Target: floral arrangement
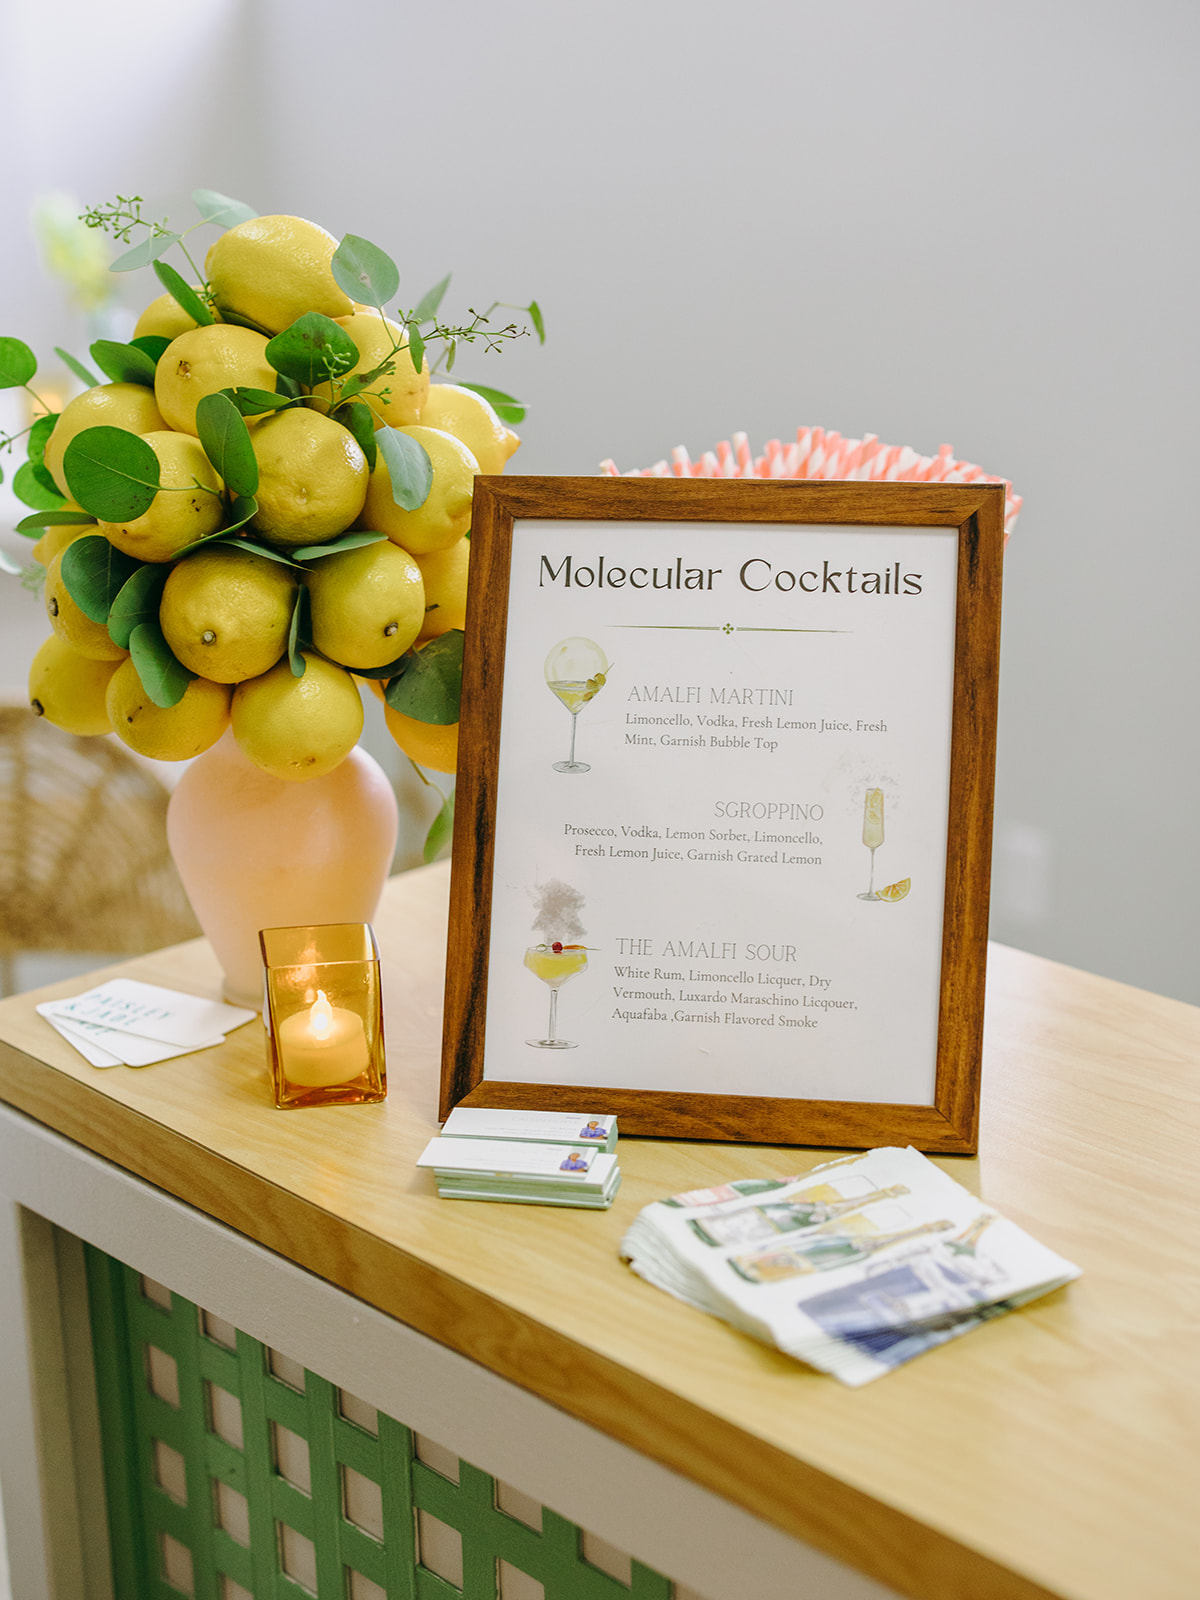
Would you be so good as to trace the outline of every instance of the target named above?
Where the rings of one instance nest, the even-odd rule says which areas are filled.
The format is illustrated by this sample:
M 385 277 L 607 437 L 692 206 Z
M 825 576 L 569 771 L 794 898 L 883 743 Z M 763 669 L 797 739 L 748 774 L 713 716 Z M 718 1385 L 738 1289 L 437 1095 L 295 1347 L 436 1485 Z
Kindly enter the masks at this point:
M 143 755 L 174 761 L 199 755 L 229 729 L 254 763 L 283 779 L 306 780 L 333 770 L 355 746 L 364 724 L 359 678 L 381 694 L 391 735 L 416 764 L 446 773 L 455 770 L 472 490 L 475 474 L 500 471 L 520 440 L 507 425 L 525 416 L 518 400 L 487 385 L 430 381 L 453 370 L 460 346 L 480 344 L 487 352 L 544 327 L 536 301 L 499 326 L 499 302 L 454 324 L 440 319 L 449 276 L 411 306 L 399 307 L 400 271 L 384 250 L 353 234 L 340 240 L 302 217 L 263 216 L 215 191 L 197 190 L 198 221 L 182 232 L 143 215 L 140 196 L 86 211 L 82 221 L 128 246 L 111 271 L 151 267 L 164 291 L 143 310 L 129 343 L 100 339 L 90 347 L 91 366 L 57 349 L 84 391 L 54 412 L 36 394 L 37 357 L 20 338 L 0 337 L 0 388 L 27 390 L 34 419 L 26 430 L 0 437 L 0 449 L 26 448 L 12 488 L 31 509 L 17 529 L 37 541 L 32 552 L 52 631 L 31 664 L 32 710 L 75 734 L 114 733 Z M 186 242 L 193 229 L 220 228 L 200 270 Z M 448 837 L 450 797 L 430 834 L 437 846 Z M 187 277 L 164 258 L 180 254 Z

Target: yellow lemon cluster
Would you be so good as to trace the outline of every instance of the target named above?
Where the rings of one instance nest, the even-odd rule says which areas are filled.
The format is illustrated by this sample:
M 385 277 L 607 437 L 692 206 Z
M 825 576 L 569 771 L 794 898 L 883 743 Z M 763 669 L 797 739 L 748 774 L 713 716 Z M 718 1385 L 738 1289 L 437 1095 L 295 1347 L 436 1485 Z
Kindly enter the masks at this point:
M 465 387 L 431 383 L 428 362 L 414 368 L 403 328 L 342 292 L 330 268 L 337 242 L 324 230 L 300 218 L 272 215 L 237 224 L 218 238 L 206 257 L 206 299 L 217 320 L 202 327 L 167 294 L 143 310 L 134 336 L 167 339 L 152 384 L 113 382 L 92 387 L 65 406 L 45 446 L 45 465 L 61 492 L 69 493 L 62 462 L 72 441 L 90 427 L 118 428 L 143 438 L 158 460 L 160 488 L 146 511 L 126 521 L 47 528 L 33 553 L 46 567 L 45 600 L 53 634 L 37 652 L 29 679 L 32 709 L 75 734 L 113 731 L 136 751 L 158 759 L 185 760 L 211 746 L 228 727 L 252 761 L 280 777 L 303 780 L 333 770 L 359 738 L 364 716 L 355 672 L 379 672 L 411 649 L 465 624 L 472 489 L 476 474 L 499 472 L 520 442 L 485 399 Z M 278 374 L 266 355 L 269 339 L 314 310 L 339 322 L 359 353 L 345 380 L 393 365 L 356 394 L 376 427 L 398 428 L 423 445 L 432 465 L 432 487 L 424 504 L 411 512 L 397 505 L 382 451 L 371 470 L 359 438 L 332 413 L 338 397 L 329 383 L 311 385 L 284 407 L 247 419 L 258 478 L 253 516 L 220 543 L 204 542 L 231 522 L 232 499 L 198 439 L 197 407 L 205 397 L 238 388 L 276 393 Z M 164 568 L 162 583 L 148 585 L 164 640 L 191 680 L 174 706 L 159 707 L 143 685 L 136 659 L 74 601 L 63 579 L 63 557 L 76 539 L 101 534 L 125 557 Z M 401 747 L 426 766 L 453 771 L 459 730 L 424 725 L 388 708 L 387 722 Z M 302 553 L 360 530 L 387 537 L 313 556 Z

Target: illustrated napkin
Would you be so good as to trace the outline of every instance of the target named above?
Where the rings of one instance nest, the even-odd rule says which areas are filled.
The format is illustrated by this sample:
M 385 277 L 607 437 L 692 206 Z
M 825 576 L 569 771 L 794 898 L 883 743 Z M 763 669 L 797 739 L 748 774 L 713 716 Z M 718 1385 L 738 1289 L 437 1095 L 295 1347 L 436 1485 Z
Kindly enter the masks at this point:
M 620 1254 L 640 1276 L 681 1299 L 855 1387 L 1079 1276 L 1079 1268 L 1042 1245 L 961 1186 L 915 1150 L 884 1148 L 824 1164 L 801 1177 L 739 1180 L 653 1202 L 639 1213 L 622 1242 Z

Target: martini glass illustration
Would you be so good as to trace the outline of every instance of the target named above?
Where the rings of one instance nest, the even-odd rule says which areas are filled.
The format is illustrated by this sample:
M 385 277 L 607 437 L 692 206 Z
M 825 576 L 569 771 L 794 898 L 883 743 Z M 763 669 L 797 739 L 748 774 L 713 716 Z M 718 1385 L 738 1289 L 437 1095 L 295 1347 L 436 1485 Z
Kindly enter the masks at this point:
M 590 770 L 589 764 L 575 761 L 576 722 L 580 709 L 596 695 L 605 684 L 609 664 L 603 649 L 593 641 L 579 636 L 560 640 L 550 651 L 545 662 L 545 678 L 549 688 L 571 713 L 571 744 L 567 760 L 553 763 L 553 770 L 562 773 L 582 773 Z
M 526 948 L 523 965 L 551 989 L 547 1036 L 539 1039 L 527 1039 L 526 1043 L 534 1048 L 555 1049 L 577 1048 L 576 1042 L 557 1037 L 557 1008 L 558 992 L 562 985 L 587 968 L 587 950 L 585 946 L 554 944 Z
M 872 788 L 867 790 L 865 799 L 862 842 L 871 851 L 871 861 L 868 891 L 857 897 L 867 901 L 877 901 L 880 897 L 873 891 L 874 852 L 884 841 L 884 800 L 883 791 L 879 788 Z

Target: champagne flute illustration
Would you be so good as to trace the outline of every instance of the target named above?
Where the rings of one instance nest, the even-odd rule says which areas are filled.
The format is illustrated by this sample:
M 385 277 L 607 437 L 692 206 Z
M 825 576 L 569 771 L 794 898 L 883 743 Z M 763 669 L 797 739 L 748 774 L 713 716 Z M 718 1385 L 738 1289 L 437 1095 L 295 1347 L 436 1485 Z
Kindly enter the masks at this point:
M 576 726 L 578 714 L 583 705 L 591 700 L 604 686 L 609 665 L 604 650 L 593 641 L 578 636 L 560 640 L 550 651 L 545 662 L 545 679 L 549 688 L 571 713 L 571 744 L 567 760 L 553 763 L 553 770 L 562 773 L 582 773 L 590 770 L 590 764 L 575 761 Z
M 865 800 L 862 840 L 864 845 L 871 851 L 869 884 L 867 892 L 859 894 L 858 898 L 868 901 L 877 901 L 880 897 L 873 891 L 874 852 L 884 841 L 884 798 L 882 789 L 876 787 L 867 790 Z
M 557 941 L 549 945 L 544 944 L 527 948 L 524 957 L 524 966 L 550 988 L 549 1016 L 546 1037 L 526 1039 L 526 1043 L 532 1047 L 544 1049 L 568 1049 L 578 1047 L 576 1042 L 559 1038 L 557 1032 L 557 1013 L 558 991 L 569 980 L 587 967 L 587 948 L 580 945 L 564 945 Z

